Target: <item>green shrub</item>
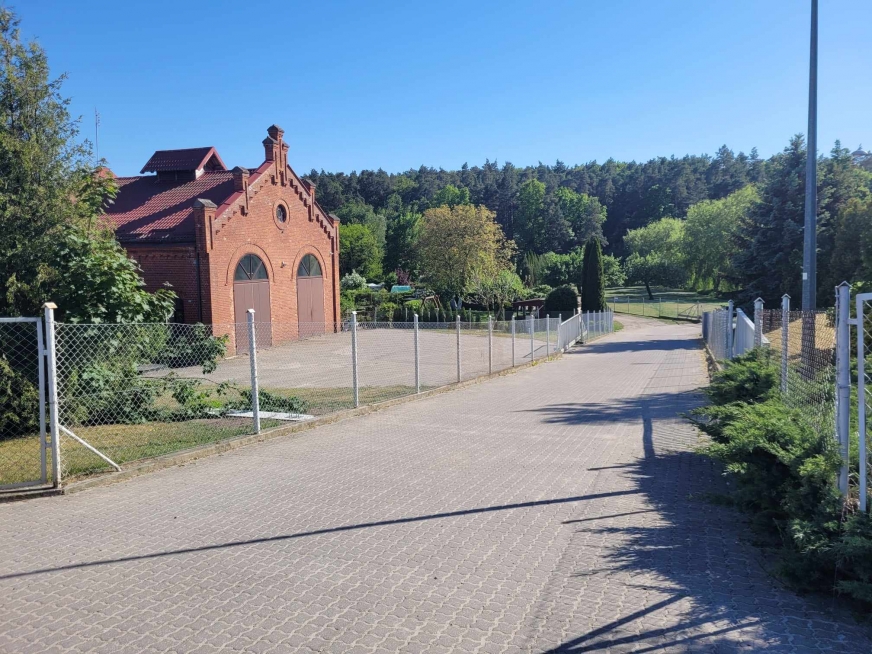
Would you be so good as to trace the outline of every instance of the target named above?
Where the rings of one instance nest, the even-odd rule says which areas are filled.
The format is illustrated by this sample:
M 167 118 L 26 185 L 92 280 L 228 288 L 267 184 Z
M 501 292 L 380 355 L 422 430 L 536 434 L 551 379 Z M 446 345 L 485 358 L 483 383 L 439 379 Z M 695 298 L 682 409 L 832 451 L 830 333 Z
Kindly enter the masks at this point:
M 724 405 L 736 402 L 760 402 L 771 398 L 778 387 L 780 372 L 773 364 L 768 351 L 753 350 L 727 363 L 724 369 L 715 373 L 710 386 L 706 389 L 706 393 L 714 405 Z
M 544 310 L 547 312 L 575 312 L 578 308 L 578 295 L 575 289 L 569 285 L 565 285 L 553 289 L 545 298 Z
M 22 372 L 13 368 L 5 357 L 0 356 L 0 440 L 25 435 L 37 433 L 39 428 L 39 397 L 36 385 L 26 378 Z
M 703 450 L 710 456 L 724 464 L 726 472 L 735 482 L 734 500 L 739 507 L 752 514 L 756 526 L 780 540 L 781 548 L 779 572 L 797 588 L 829 592 L 838 591 L 859 602 L 872 603 L 872 523 L 866 515 L 849 515 L 854 505 L 844 503 L 835 482 L 842 461 L 831 430 L 816 428 L 802 412 L 785 406 L 777 390 L 778 374 L 765 352 L 753 352 L 736 359 L 715 375 L 707 393 L 713 404 L 694 411 L 694 422 L 713 439 Z
M 166 325 L 169 332 L 166 345 L 154 358 L 154 363 L 162 364 L 172 368 L 192 366 L 201 366 L 204 374 L 213 373 L 217 366 L 217 361 L 225 355 L 228 336 L 224 335 L 216 337 L 211 335 L 208 328 L 202 324 L 193 325 Z
M 377 320 L 383 320 L 390 321 L 394 319 L 395 313 L 399 307 L 395 302 L 384 302 L 377 307 Z
M 343 276 L 340 282 L 340 287 L 342 291 L 362 290 L 367 288 L 367 279 L 355 271 L 353 271 Z

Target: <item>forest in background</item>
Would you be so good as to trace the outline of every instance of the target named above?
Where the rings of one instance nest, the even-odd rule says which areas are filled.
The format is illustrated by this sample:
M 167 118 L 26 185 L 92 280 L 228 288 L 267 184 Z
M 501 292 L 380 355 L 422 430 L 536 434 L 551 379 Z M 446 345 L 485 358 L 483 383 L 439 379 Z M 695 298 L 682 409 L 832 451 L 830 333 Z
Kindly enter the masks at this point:
M 369 279 L 390 278 L 395 270 L 415 273 L 415 241 L 422 213 L 433 207 L 478 204 L 492 211 L 506 238 L 514 242 L 516 270 L 526 279 L 528 255 L 573 255 L 593 236 L 601 241 L 605 253 L 621 260 L 628 282 L 685 286 L 738 292 L 738 300 L 760 295 L 773 302 L 784 293 L 799 296 L 804 198 L 805 144 L 801 134 L 793 137 L 783 151 L 767 159 L 722 147 L 713 155 L 659 157 L 643 163 L 610 160 L 569 166 L 561 162 L 522 167 L 488 161 L 481 166 L 463 165 L 458 171 L 425 167 L 391 175 L 382 169 L 347 173 L 312 170 L 307 177 L 316 184 L 319 204 L 342 220 L 343 238 L 351 225 L 361 225 L 372 236 L 378 251 L 367 262 Z M 832 287 L 843 279 L 853 282 L 872 280 L 872 252 L 867 252 L 863 238 L 872 239 L 872 207 L 869 202 L 872 185 L 872 157 L 860 150 L 853 154 L 837 142 L 828 154 L 819 158 L 819 284 L 821 305 L 831 304 Z M 696 212 L 695 231 L 689 235 L 683 232 Z M 696 240 L 710 246 L 693 252 Z M 361 263 L 353 256 L 346 259 L 348 266 Z M 358 239 L 361 231 L 355 228 L 349 236 Z

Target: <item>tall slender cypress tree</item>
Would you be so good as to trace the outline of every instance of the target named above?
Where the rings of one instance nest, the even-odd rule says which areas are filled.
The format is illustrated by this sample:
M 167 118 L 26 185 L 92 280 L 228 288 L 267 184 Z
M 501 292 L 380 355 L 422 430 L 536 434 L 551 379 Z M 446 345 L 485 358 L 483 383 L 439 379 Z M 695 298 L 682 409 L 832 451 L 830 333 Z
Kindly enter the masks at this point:
M 604 276 L 601 245 L 599 239 L 593 237 L 586 243 L 582 268 L 582 311 L 600 311 L 606 309 Z

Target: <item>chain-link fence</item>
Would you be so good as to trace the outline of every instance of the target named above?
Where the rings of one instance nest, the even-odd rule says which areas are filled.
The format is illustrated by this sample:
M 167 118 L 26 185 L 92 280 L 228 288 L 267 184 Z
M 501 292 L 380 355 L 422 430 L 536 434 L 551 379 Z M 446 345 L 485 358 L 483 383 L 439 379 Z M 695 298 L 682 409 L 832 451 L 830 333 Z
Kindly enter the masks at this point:
M 558 318 L 473 322 L 359 322 L 354 318 L 343 323 L 251 323 L 247 325 L 115 324 L 88 325 L 55 323 L 57 392 L 61 477 L 67 478 L 120 468 L 124 464 L 365 405 L 373 404 L 491 374 L 553 355 L 558 351 Z M 607 322 L 603 319 L 597 328 L 605 329 Z
M 683 300 L 679 298 L 666 298 L 660 297 L 652 299 L 642 296 L 616 296 L 609 299 L 609 306 L 613 312 L 647 317 L 677 319 L 696 321 L 700 320 L 702 313 L 717 307 L 718 303 L 702 303 L 696 300 Z
M 244 342 L 244 335 L 233 325 L 129 324 L 59 324 L 55 326 L 60 456 L 62 478 L 76 476 L 112 467 L 130 461 L 156 456 L 251 432 L 251 421 L 243 414 L 251 408 L 251 388 L 246 356 L 225 357 L 231 334 L 235 333 L 237 343 Z
M 833 312 L 764 310 L 761 317 L 763 337 L 768 339 L 772 362 L 779 368 L 782 397 L 787 405 L 801 411 L 817 430 L 835 434 L 835 377 L 836 331 Z
M 46 427 L 44 371 L 40 355 L 43 349 L 43 337 L 42 324 L 38 319 L 20 318 L 0 318 L 0 487 L 8 488 L 47 483 L 51 477 L 48 471 L 51 453 L 46 448 Z
M 726 360 L 730 358 L 731 322 L 729 310 L 714 310 L 716 311 L 706 312 L 702 315 L 702 335 L 712 355 L 716 360 L 721 361 Z

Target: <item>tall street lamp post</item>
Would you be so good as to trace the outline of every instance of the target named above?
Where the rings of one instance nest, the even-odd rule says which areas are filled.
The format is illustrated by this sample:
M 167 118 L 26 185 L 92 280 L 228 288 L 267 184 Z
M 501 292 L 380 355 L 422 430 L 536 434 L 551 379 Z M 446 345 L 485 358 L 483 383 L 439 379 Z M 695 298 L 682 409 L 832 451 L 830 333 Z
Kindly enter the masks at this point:
M 811 22 L 810 45 L 808 125 L 807 142 L 807 157 L 804 216 L 804 247 L 802 297 L 802 310 L 809 311 L 816 309 L 816 222 L 817 200 L 816 186 L 817 182 L 816 160 L 817 156 L 817 70 L 818 36 L 818 0 L 811 0 Z

